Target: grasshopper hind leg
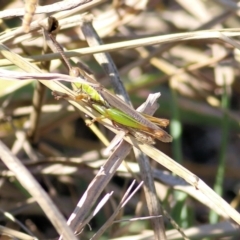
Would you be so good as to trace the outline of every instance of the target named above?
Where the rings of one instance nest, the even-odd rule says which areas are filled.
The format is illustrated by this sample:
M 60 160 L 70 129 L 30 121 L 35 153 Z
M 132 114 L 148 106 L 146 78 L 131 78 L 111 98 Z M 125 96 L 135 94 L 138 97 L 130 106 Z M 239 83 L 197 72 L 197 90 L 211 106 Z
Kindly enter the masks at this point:
M 136 138 L 136 140 L 142 143 L 143 143 L 147 144 L 152 145 L 156 143 L 153 137 L 149 135 L 148 134 L 137 130 L 138 129 L 131 128 L 125 127 L 127 126 L 120 125 L 117 123 L 113 121 L 112 122 L 113 124 L 116 128 L 117 129 L 121 130 L 126 132 L 126 134 L 129 134 Z
M 156 143 L 154 139 L 154 138 L 149 135 L 139 131 L 135 131 L 135 129 L 131 129 L 130 128 L 129 133 L 132 135 L 140 142 L 147 144 L 152 145 Z

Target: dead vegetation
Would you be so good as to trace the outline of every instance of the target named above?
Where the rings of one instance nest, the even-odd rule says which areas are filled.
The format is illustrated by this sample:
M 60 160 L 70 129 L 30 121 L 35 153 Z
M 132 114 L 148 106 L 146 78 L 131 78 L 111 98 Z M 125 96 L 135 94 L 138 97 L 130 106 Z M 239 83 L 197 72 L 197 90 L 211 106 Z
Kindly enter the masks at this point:
M 0 198 L 1 216 L 1 239 L 164 239 L 238 239 L 240 222 L 239 207 L 239 92 L 239 22 L 239 4 L 235 1 L 208 1 L 194 0 L 158 1 L 64 1 L 57 3 L 45 1 L 35 8 L 36 3 L 32 0 L 25 6 L 26 14 L 22 5 L 17 1 L 2 3 L 0 46 L 0 99 L 1 103 L 0 122 L 1 194 Z M 160 92 L 162 96 L 158 100 L 160 107 L 156 110 L 157 95 L 151 96 L 141 110 L 156 116 L 170 119 L 170 126 L 167 130 L 173 137 L 173 143 L 158 142 L 154 145 L 142 144 L 128 134 L 109 154 L 105 151 L 114 135 L 125 136 L 107 118 L 88 126 L 91 119 L 100 115 L 83 102 L 68 99 L 56 101 L 52 95 L 52 91 L 76 95 L 69 83 L 77 79 L 68 75 L 69 70 L 63 63 L 61 55 L 51 47 L 43 29 L 48 24 L 48 16 L 53 16 L 59 21 L 60 29 L 56 38 L 73 64 L 82 61 L 82 66 L 102 84 L 136 108 L 144 102 L 150 93 Z

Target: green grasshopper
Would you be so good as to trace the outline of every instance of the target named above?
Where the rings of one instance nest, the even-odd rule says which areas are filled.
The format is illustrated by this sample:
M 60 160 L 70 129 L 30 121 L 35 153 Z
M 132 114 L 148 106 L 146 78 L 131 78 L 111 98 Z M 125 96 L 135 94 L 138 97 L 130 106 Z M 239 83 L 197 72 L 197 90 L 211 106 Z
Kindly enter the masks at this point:
M 102 87 L 96 87 L 90 86 L 86 84 L 80 83 L 74 83 L 74 89 L 78 89 L 79 93 L 75 98 L 77 100 L 82 100 L 88 103 L 93 108 L 102 115 L 102 117 L 94 119 L 94 121 L 99 120 L 102 118 L 106 118 L 111 119 L 114 125 L 122 127 L 128 130 L 139 140 L 143 142 L 154 143 L 152 138 L 156 138 L 164 142 L 172 142 L 172 137 L 162 129 L 155 124 L 165 127 L 170 123 L 167 119 L 162 119 L 153 117 L 149 115 L 139 113 L 124 102 L 119 98 L 115 96 Z M 90 83 L 97 83 L 91 78 L 85 74 L 79 74 Z
M 149 115 L 139 113 L 119 98 L 112 94 L 107 90 L 99 84 L 99 86 L 91 86 L 87 84 L 81 83 L 74 83 L 73 87 L 77 92 L 77 96 L 74 97 L 76 101 L 80 100 L 85 102 L 91 107 L 101 114 L 101 117 L 94 119 L 92 122 L 107 118 L 111 120 L 115 126 L 121 129 L 127 130 L 131 134 L 137 138 L 137 140 L 151 144 L 153 144 L 155 138 L 160 140 L 163 142 L 172 142 L 172 137 L 166 132 L 161 128 L 157 126 L 166 127 L 170 122 L 166 119 L 162 119 L 153 117 Z M 76 77 L 81 77 L 90 83 L 96 84 L 97 82 L 92 78 L 83 70 L 75 67 L 71 67 L 70 63 L 64 54 L 61 47 L 55 39 L 49 31 L 49 36 L 63 59 L 69 70 L 70 75 Z M 54 27 L 58 25 L 55 21 L 54 23 Z M 56 91 L 54 94 L 58 100 Z

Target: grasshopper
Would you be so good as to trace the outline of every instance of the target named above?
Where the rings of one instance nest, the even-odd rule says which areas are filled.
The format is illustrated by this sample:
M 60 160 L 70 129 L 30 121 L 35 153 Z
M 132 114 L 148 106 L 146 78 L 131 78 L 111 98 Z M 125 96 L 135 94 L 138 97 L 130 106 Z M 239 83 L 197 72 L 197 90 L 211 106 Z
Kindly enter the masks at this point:
M 76 67 L 72 67 L 70 63 L 64 54 L 61 47 L 52 34 L 58 28 L 58 24 L 57 20 L 50 18 L 55 23 L 51 25 L 51 29 L 48 33 L 57 50 L 61 55 L 61 56 L 69 70 L 69 75 L 76 77 L 82 77 L 87 83 L 72 83 L 73 87 L 77 92 L 77 96 L 75 96 L 75 100 L 78 101 L 80 100 L 85 102 L 92 108 L 102 115 L 101 117 L 94 119 L 92 122 L 100 120 L 104 118 L 110 119 L 116 127 L 126 130 L 131 134 L 136 137 L 139 141 L 151 144 L 155 143 L 154 140 L 156 138 L 163 142 L 172 142 L 172 137 L 160 127 L 166 127 L 170 122 L 166 119 L 162 119 L 153 117 L 149 115 L 139 113 L 134 109 L 119 98 L 114 95 L 107 90 L 102 86 L 100 84 L 96 85 L 97 82 L 91 77 L 83 70 Z M 87 82 L 95 84 L 93 86 L 88 85 Z M 55 91 L 54 96 L 58 95 Z

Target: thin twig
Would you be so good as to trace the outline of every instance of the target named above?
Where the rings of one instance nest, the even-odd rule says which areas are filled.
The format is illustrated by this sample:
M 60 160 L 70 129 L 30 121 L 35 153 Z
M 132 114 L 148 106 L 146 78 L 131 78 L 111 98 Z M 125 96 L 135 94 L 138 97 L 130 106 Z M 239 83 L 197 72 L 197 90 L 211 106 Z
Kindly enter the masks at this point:
M 69 1 L 59 2 L 43 6 L 38 6 L 35 11 L 35 14 L 49 13 L 63 11 L 69 10 L 78 7 L 91 1 L 93 0 L 71 0 Z M 19 17 L 24 16 L 24 15 L 26 11 L 24 8 L 19 8 L 17 9 L 5 10 L 0 12 L 0 18 Z
M 105 231 L 113 222 L 113 221 L 118 214 L 119 212 L 127 203 L 136 192 L 137 191 L 138 191 L 143 184 L 143 182 L 140 183 L 134 191 L 130 194 L 130 191 L 132 191 L 133 186 L 135 182 L 136 181 L 133 181 L 122 198 L 121 201 L 113 213 L 101 227 L 92 237 L 91 240 L 95 240 L 100 238 L 101 236 Z

